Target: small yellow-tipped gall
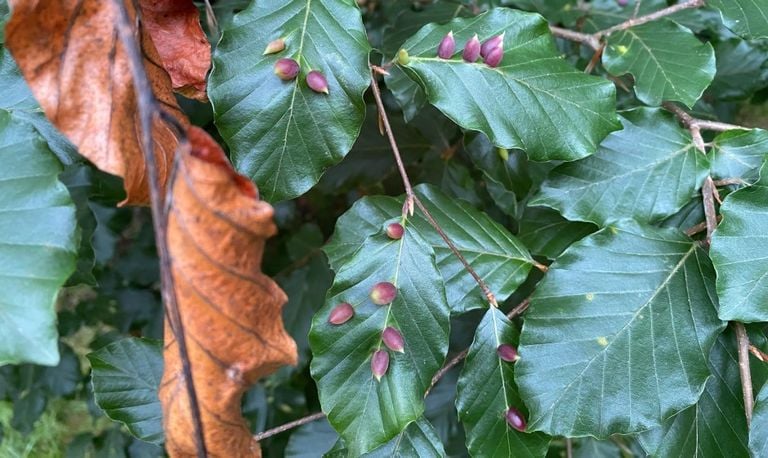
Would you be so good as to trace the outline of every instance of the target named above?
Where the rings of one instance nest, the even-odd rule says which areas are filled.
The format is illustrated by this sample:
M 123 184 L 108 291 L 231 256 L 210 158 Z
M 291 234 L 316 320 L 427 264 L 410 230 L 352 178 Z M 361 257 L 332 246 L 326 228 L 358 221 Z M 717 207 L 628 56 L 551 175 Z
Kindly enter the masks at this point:
M 405 49 L 401 49 L 398 51 L 397 58 L 397 63 L 401 65 L 406 65 L 410 62 L 410 58 L 408 53 Z
M 285 48 L 285 40 L 281 37 L 270 42 L 266 47 L 263 53 L 263 55 L 275 54 L 284 50 Z
M 307 85 L 314 91 L 320 93 L 328 94 L 329 92 L 327 80 L 323 74 L 317 70 L 313 70 L 308 73 L 306 79 Z
M 382 334 L 382 339 L 385 345 L 391 350 L 397 352 L 404 353 L 404 340 L 402 334 L 396 329 L 392 327 L 386 327 Z
M 521 412 L 515 408 L 510 406 L 507 411 L 505 415 L 506 420 L 509 426 L 516 430 L 521 432 L 525 432 L 527 424 L 525 419 Z
M 438 47 L 437 56 L 443 59 L 450 59 L 455 51 L 455 43 L 454 36 L 451 30 L 441 41 Z
M 507 161 L 509 160 L 509 152 L 507 149 L 503 148 L 497 148 L 497 151 L 501 159 L 506 162 Z
M 484 59 L 485 64 L 493 68 L 497 67 L 500 63 L 503 57 L 504 52 L 503 47 L 499 46 L 498 47 L 491 49 L 487 54 Z
M 462 55 L 463 60 L 467 62 L 474 63 L 478 59 L 480 55 L 481 45 L 476 33 L 472 38 L 469 39 L 465 45 Z
M 340 325 L 350 320 L 354 315 L 354 309 L 351 304 L 344 302 L 339 304 L 331 310 L 328 320 L 329 323 L 335 325 Z
M 382 282 L 375 284 L 370 293 L 370 297 L 373 303 L 377 305 L 385 305 L 390 303 L 396 298 L 397 294 L 397 289 L 392 283 L 388 282 Z
M 508 344 L 502 344 L 497 347 L 497 353 L 499 357 L 503 360 L 507 362 L 516 362 L 520 358 L 516 348 Z
M 377 381 L 380 381 L 382 377 L 386 374 L 389 366 L 389 360 L 390 360 L 388 352 L 385 350 L 378 350 L 373 353 L 371 361 L 371 370 L 373 374 Z
M 295 79 L 299 72 L 300 68 L 298 62 L 292 59 L 286 58 L 280 58 L 275 64 L 274 68 L 274 72 L 279 78 L 283 80 L 288 81 Z
M 404 234 L 404 228 L 401 224 L 397 223 L 391 223 L 387 225 L 386 232 L 387 236 L 392 239 L 397 240 L 402 238 Z
M 484 59 L 491 50 L 503 46 L 504 33 L 501 34 L 488 39 L 481 46 L 480 54 Z

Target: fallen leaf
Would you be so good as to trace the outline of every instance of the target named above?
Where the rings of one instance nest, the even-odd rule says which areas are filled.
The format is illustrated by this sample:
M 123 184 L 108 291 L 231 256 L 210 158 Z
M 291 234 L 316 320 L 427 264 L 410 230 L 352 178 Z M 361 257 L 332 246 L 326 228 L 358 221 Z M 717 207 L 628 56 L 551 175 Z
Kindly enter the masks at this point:
M 272 206 L 259 200 L 256 188 L 249 180 L 234 171 L 219 145 L 203 130 L 192 126 L 189 131 L 190 152 L 180 151 L 178 175 L 173 184 L 167 235 L 177 302 L 182 319 L 201 415 L 208 454 L 218 457 L 242 457 L 261 456 L 260 449 L 241 414 L 241 396 L 258 379 L 287 364 L 295 365 L 297 361 L 296 345 L 283 327 L 281 308 L 288 298 L 276 283 L 261 273 L 260 267 L 266 239 L 276 233 Z M 165 370 L 159 393 L 163 408 L 167 450 L 172 457 L 197 456 L 188 400 L 176 341 L 166 323 Z
M 140 0 L 143 23 L 152 38 L 166 70 L 171 77 L 173 89 L 187 97 L 206 102 L 206 76 L 211 64 L 211 47 L 200 24 L 198 11 L 191 0 Z
M 6 27 L 6 45 L 13 55 L 48 119 L 77 146 L 79 152 L 102 170 L 123 177 L 127 196 L 124 204 L 148 204 L 149 192 L 144 159 L 139 140 L 139 122 L 136 100 L 128 58 L 119 40 L 115 25 L 117 12 L 112 1 L 98 0 L 66 0 L 58 1 L 26 0 L 11 0 L 13 15 Z M 148 33 L 142 29 L 141 41 L 145 67 L 155 95 L 162 107 L 186 126 L 187 121 L 177 104 L 171 89 L 171 81 L 164 68 L 157 63 L 160 59 Z M 158 175 L 163 185 L 167 179 L 178 141 L 166 123 L 156 119 L 153 130 L 156 149 Z M 125 1 L 130 15 L 135 15 L 132 1 Z

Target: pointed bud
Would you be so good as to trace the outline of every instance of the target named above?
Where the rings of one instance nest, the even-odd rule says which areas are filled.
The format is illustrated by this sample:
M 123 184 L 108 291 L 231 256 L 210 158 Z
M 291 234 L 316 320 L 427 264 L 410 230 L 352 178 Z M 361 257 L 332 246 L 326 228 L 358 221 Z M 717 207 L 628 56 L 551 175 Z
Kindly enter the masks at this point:
M 404 229 L 402 225 L 398 223 L 392 223 L 387 226 L 386 230 L 386 234 L 392 239 L 398 240 L 402 238 L 404 234 Z
M 503 148 L 498 148 L 497 151 L 501 159 L 506 162 L 507 161 L 509 160 L 509 152 L 507 149 Z
M 526 421 L 521 412 L 513 407 L 509 407 L 505 415 L 506 420 L 510 427 L 516 430 L 521 432 L 525 432 L 526 426 Z
M 465 45 L 462 55 L 463 59 L 467 62 L 473 63 L 479 58 L 481 45 L 476 33 L 471 39 L 469 39 Z
M 490 67 L 497 67 L 501 61 L 503 57 L 503 48 L 499 46 L 490 50 L 486 56 L 484 60 L 486 64 Z
M 263 53 L 263 55 L 275 54 L 284 50 L 285 48 L 285 42 L 283 38 L 278 38 L 278 39 L 271 41 L 266 47 Z
M 382 339 L 384 343 L 387 347 L 393 351 L 403 353 L 404 351 L 404 340 L 400 332 L 396 329 L 392 327 L 386 327 L 382 334 Z
M 373 353 L 371 364 L 371 370 L 373 374 L 377 381 L 380 381 L 383 375 L 385 375 L 388 369 L 389 365 L 389 353 L 385 350 L 378 350 Z
M 500 358 L 505 361 L 510 362 L 515 362 L 520 359 L 519 355 L 517 351 L 513 346 L 506 344 L 502 344 L 497 347 L 497 353 Z
M 455 51 L 455 42 L 452 31 L 451 31 L 442 39 L 438 47 L 438 51 L 437 53 L 438 57 L 445 59 L 450 59 Z
M 328 320 L 329 323 L 335 325 L 340 325 L 350 320 L 354 315 L 354 309 L 351 304 L 344 302 L 339 304 L 331 310 Z
M 480 50 L 480 54 L 484 59 L 492 49 L 499 47 L 503 47 L 504 33 L 500 35 L 495 36 L 490 38 L 483 43 Z
M 389 304 L 394 300 L 397 295 L 397 289 L 392 283 L 388 282 L 380 282 L 375 285 L 372 289 L 370 293 L 370 297 L 374 304 L 381 305 Z
M 323 74 L 319 71 L 313 70 L 308 73 L 306 79 L 307 85 L 315 92 L 328 94 L 329 93 L 327 80 Z
M 287 81 L 295 79 L 299 72 L 300 68 L 298 62 L 292 59 L 286 58 L 280 58 L 275 64 L 274 69 L 274 73 L 281 79 Z
M 410 58 L 408 53 L 405 49 L 401 49 L 398 51 L 397 60 L 398 64 L 402 65 L 406 65 L 410 62 Z

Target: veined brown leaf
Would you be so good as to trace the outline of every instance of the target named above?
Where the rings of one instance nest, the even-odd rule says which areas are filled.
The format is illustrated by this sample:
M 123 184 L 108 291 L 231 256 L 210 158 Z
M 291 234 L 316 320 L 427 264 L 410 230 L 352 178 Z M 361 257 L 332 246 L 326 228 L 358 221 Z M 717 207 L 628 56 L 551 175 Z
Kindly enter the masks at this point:
M 211 64 L 211 47 L 200 25 L 199 12 L 191 0 L 140 0 L 143 23 L 149 33 L 162 60 L 163 65 L 171 78 L 173 89 L 184 96 L 206 102 L 206 76 Z
M 76 145 L 79 152 L 103 170 L 124 178 L 127 197 L 123 204 L 148 204 L 149 196 L 146 168 L 139 140 L 139 120 L 129 61 L 116 31 L 117 12 L 112 1 L 96 0 L 30 1 L 11 0 L 13 15 L 6 27 L 6 45 L 13 55 L 39 103 L 52 123 Z M 169 76 L 160 64 L 160 58 L 145 27 L 141 32 L 141 45 L 147 74 L 154 93 L 162 107 L 183 124 L 188 123 L 175 101 Z M 165 123 L 156 119 L 153 130 L 156 149 L 158 175 L 162 184 L 166 182 L 178 141 Z M 131 1 L 125 1 L 128 12 L 134 17 L 136 12 Z
M 259 378 L 286 364 L 297 364 L 296 344 L 284 330 L 280 311 L 287 297 L 276 283 L 261 273 L 260 267 L 266 239 L 276 233 L 272 206 L 259 200 L 256 188 L 250 181 L 234 172 L 222 150 L 208 134 L 195 126 L 189 129 L 191 152 L 180 151 L 178 176 L 173 183 L 167 235 L 178 307 L 181 315 L 200 409 L 207 449 L 210 456 L 233 457 L 261 456 L 259 447 L 241 414 L 240 403 L 244 391 Z M 172 457 L 197 456 L 188 399 L 176 342 L 166 323 L 165 370 L 159 393 L 163 407 L 167 449 Z

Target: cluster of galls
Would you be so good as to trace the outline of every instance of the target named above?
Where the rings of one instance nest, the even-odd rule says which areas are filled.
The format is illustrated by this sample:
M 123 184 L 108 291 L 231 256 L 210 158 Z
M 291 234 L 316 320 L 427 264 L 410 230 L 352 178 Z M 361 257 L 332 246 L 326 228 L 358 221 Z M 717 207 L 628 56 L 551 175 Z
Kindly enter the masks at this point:
M 387 305 L 394 301 L 397 295 L 397 289 L 395 285 L 389 282 L 378 282 L 371 290 L 369 296 L 372 302 L 377 305 Z M 386 350 L 380 349 L 374 352 L 371 359 L 371 371 L 378 382 L 388 372 L 390 356 Z M 392 351 L 404 353 L 404 337 L 395 327 L 387 326 L 381 334 L 381 341 Z M 345 301 L 334 307 L 329 314 L 328 322 L 333 325 L 341 325 L 349 321 L 355 314 L 354 307 Z M 398 223 L 391 223 L 386 227 L 385 232 L 390 239 L 397 240 L 404 236 L 404 227 Z
M 279 58 L 274 66 L 274 73 L 281 79 L 285 81 L 290 81 L 295 79 L 298 75 L 300 71 L 300 66 L 298 62 L 291 58 Z M 306 82 L 309 88 L 316 92 L 327 94 L 329 93 L 327 80 L 321 72 L 316 70 L 312 70 L 306 74 Z M 285 41 L 282 37 L 269 43 L 265 49 L 263 55 L 273 54 L 281 52 L 285 49 Z
M 487 40 L 481 44 L 476 33 L 466 43 L 462 55 L 463 60 L 470 63 L 474 63 L 482 56 L 484 63 L 490 67 L 497 67 L 502 60 L 504 51 L 503 48 L 504 32 Z M 438 47 L 437 56 L 443 59 L 450 59 L 455 52 L 455 42 L 452 30 L 442 39 Z

